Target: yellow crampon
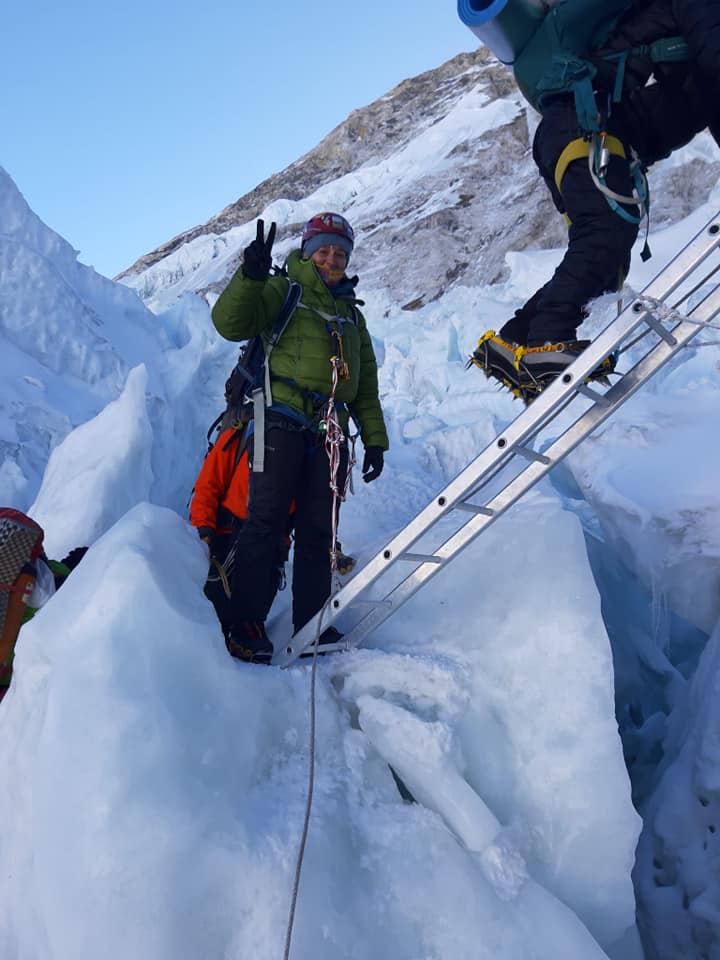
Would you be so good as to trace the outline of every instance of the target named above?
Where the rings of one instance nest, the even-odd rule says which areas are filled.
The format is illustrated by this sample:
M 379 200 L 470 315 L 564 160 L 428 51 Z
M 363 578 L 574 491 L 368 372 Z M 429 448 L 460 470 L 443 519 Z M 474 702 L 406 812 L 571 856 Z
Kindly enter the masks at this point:
M 484 365 L 477 355 L 478 349 L 487 341 L 491 339 L 496 335 L 494 330 L 489 330 L 479 338 L 476 349 L 468 359 L 466 365 L 466 369 L 470 369 L 470 366 L 474 365 L 485 372 L 487 372 Z
M 523 387 L 503 376 L 502 371 L 488 366 L 477 354 L 483 344 L 492 339 L 506 346 L 513 357 L 513 366 L 520 372 L 521 347 L 516 348 L 498 336 L 494 330 L 488 330 L 480 337 L 475 351 L 468 360 L 466 367 L 473 365 L 477 366 L 485 375 L 488 379 L 492 378 L 508 389 L 515 397 L 520 399 L 527 404 L 537 395 L 538 391 L 534 386 Z
M 585 385 L 595 381 L 609 387 L 610 383 L 607 376 L 615 370 L 616 358 L 613 354 L 603 360 L 584 380 Z M 535 347 L 529 347 L 521 346 L 517 348 L 516 355 L 518 362 L 525 356 L 529 354 L 535 354 L 559 352 L 569 349 L 570 345 L 565 341 L 550 343 Z M 536 395 L 558 376 L 558 372 L 550 375 L 545 374 L 541 379 L 533 379 L 536 385 L 533 395 Z M 524 370 L 533 376 L 528 367 L 524 364 Z

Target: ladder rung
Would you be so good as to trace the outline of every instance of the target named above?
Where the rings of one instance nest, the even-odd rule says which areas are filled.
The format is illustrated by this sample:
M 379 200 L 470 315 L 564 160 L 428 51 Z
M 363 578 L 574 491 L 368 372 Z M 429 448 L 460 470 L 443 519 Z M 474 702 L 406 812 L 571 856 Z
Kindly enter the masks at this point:
M 441 564 L 445 561 L 443 559 L 432 554 L 420 554 L 407 552 L 399 555 L 398 559 L 416 562 L 419 563 L 432 563 Z
M 678 341 L 676 339 L 653 314 L 647 313 L 644 318 L 644 321 L 666 342 L 671 346 L 676 345 Z
M 490 517 L 494 515 L 495 511 L 489 508 L 472 504 L 466 501 L 462 502 L 455 503 L 454 509 L 463 510 L 478 515 L 482 515 Z
M 517 445 L 512 449 L 517 453 L 529 460 L 545 464 L 549 464 L 551 462 L 549 458 L 527 447 Z
M 577 387 L 577 392 L 589 398 L 602 407 L 607 407 L 611 406 L 611 401 L 607 399 L 604 395 L 597 392 L 584 383 Z
M 383 606 L 388 608 L 392 608 L 393 604 L 391 600 L 383 599 L 370 599 L 354 598 L 348 606 L 367 606 L 375 608 Z

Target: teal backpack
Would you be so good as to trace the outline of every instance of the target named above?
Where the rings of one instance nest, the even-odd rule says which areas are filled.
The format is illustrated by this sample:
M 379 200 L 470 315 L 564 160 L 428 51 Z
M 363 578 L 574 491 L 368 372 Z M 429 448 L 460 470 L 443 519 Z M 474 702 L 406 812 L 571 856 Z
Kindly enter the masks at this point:
M 458 12 L 461 19 L 503 62 L 512 67 L 517 84 L 525 99 L 540 113 L 548 98 L 564 93 L 573 93 L 579 125 L 588 136 L 601 132 L 612 104 L 619 102 L 622 92 L 625 64 L 629 56 L 638 53 L 648 56 L 656 63 L 688 60 L 688 49 L 682 37 L 665 38 L 643 48 L 629 48 L 605 57 L 615 63 L 615 81 L 610 104 L 597 109 L 592 83 L 598 72 L 591 59 L 609 40 L 620 17 L 633 6 L 634 0 L 458 0 Z
M 688 47 L 681 37 L 663 38 L 649 45 L 628 48 L 605 55 L 598 52 L 608 43 L 621 16 L 633 6 L 634 0 L 458 0 L 458 11 L 461 19 L 503 62 L 512 67 L 517 85 L 527 101 L 541 114 L 548 99 L 561 94 L 572 94 L 582 137 L 570 144 L 559 161 L 555 179 L 558 186 L 568 162 L 587 156 L 590 174 L 596 187 L 602 192 L 611 208 L 623 219 L 639 224 L 649 211 L 649 193 L 644 167 L 636 154 L 628 158 L 633 184 L 633 196 L 622 196 L 609 189 L 605 178 L 611 153 L 626 157 L 624 145 L 604 131 L 613 106 L 621 101 L 626 62 L 631 55 L 642 54 L 656 63 L 678 62 L 688 60 Z M 605 103 L 597 104 L 594 86 L 600 59 L 614 66 L 614 80 Z M 650 255 L 647 241 L 641 255 L 644 260 Z M 638 215 L 627 211 L 628 206 L 638 207 Z
M 631 6 L 633 0 L 562 0 L 545 15 L 532 36 L 519 53 L 512 66 L 517 84 L 525 99 L 540 113 L 546 98 L 563 93 L 573 93 L 580 127 L 589 134 L 599 132 L 602 125 L 593 93 L 593 80 L 597 72 L 589 57 L 592 50 L 600 48 L 609 38 L 620 15 Z
M 681 37 L 664 38 L 648 46 L 627 48 L 603 57 L 615 66 L 615 80 L 610 102 L 600 107 L 596 102 L 593 82 L 598 70 L 590 58 L 609 41 L 621 15 L 632 6 L 632 0 L 561 0 L 545 16 L 512 64 L 516 81 L 522 94 L 535 109 L 540 113 L 547 98 L 564 93 L 573 93 L 579 126 L 588 135 L 602 132 L 614 103 L 618 103 L 622 95 L 625 65 L 629 56 L 642 53 L 656 63 L 688 60 L 688 47 Z

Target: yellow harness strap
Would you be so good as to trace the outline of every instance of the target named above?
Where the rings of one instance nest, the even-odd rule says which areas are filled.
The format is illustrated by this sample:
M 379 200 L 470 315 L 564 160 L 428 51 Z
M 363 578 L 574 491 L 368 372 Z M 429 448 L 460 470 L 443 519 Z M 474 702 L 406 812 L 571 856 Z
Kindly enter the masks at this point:
M 576 160 L 587 158 L 591 145 L 589 141 L 579 138 L 569 142 L 562 152 L 555 167 L 554 178 L 558 192 L 561 192 L 561 184 L 568 166 Z M 606 136 L 604 144 L 611 154 L 626 159 L 627 156 L 622 142 L 617 138 L 612 136 Z M 571 224 L 569 217 L 565 214 L 566 223 Z

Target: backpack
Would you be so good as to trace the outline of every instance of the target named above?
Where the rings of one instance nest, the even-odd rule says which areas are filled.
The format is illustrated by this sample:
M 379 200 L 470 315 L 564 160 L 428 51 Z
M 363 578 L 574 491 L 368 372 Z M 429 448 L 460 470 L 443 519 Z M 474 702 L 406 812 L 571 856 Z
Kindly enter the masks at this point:
M 651 43 L 603 52 L 622 16 L 634 6 L 634 0 L 540 0 L 540 9 L 535 0 L 497 0 L 484 10 L 487 17 L 501 4 L 495 28 L 503 27 L 503 36 L 518 87 L 525 98 L 541 114 L 547 100 L 562 94 L 572 94 L 581 136 L 570 142 L 558 161 L 554 177 L 558 188 L 568 162 L 586 157 L 593 182 L 613 211 L 628 223 L 639 224 L 646 217 L 649 232 L 649 190 L 644 164 L 630 146 L 628 156 L 624 144 L 606 133 L 606 126 L 614 105 L 621 101 L 627 60 L 638 54 L 656 63 L 675 63 L 689 60 L 688 46 L 681 36 L 665 37 Z M 611 153 L 628 160 L 633 187 L 631 196 L 622 196 L 612 191 L 605 180 Z M 597 102 L 595 83 L 606 92 L 605 102 Z M 644 262 L 651 256 L 647 240 L 640 255 Z M 459 0 L 461 6 L 470 0 Z
M 24 612 L 35 582 L 35 563 L 42 554 L 43 529 L 22 512 L 9 508 L 0 508 L 0 700 L 10 680 L 12 655 Z
M 225 408 L 212 423 L 207 432 L 208 452 L 214 444 L 213 431 L 218 436 L 228 428 L 246 426 L 256 415 L 260 406 L 263 410 L 269 393 L 269 360 L 270 354 L 284 332 L 291 317 L 300 301 L 302 286 L 290 280 L 286 297 L 266 343 L 260 333 L 244 343 L 237 362 L 226 381 L 224 390 Z
M 602 124 L 594 98 L 593 81 L 597 71 L 590 59 L 591 52 L 607 41 L 621 15 L 632 6 L 632 0 L 564 0 L 549 10 L 532 36 L 517 56 L 513 64 L 515 79 L 523 95 L 539 113 L 546 99 L 564 93 L 573 93 L 580 127 L 589 134 L 600 132 Z
M 663 38 L 647 46 L 630 48 L 604 56 L 594 54 L 609 40 L 618 21 L 634 4 L 635 0 L 479 0 L 458 0 L 458 12 L 464 23 L 506 64 L 512 66 L 516 82 L 525 99 L 540 113 L 547 98 L 565 93 L 573 94 L 579 125 L 587 136 L 600 133 L 614 103 L 620 102 L 626 59 L 637 52 L 658 63 L 686 61 L 689 55 L 687 45 L 681 37 Z M 600 58 L 613 66 L 615 76 L 610 102 L 599 109 L 595 99 L 593 82 L 598 72 L 596 64 Z

